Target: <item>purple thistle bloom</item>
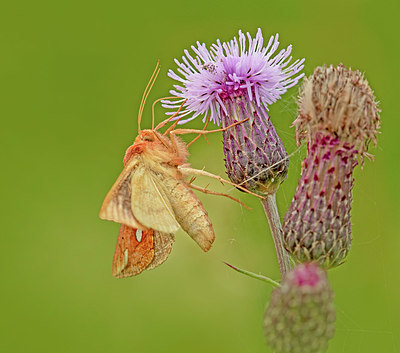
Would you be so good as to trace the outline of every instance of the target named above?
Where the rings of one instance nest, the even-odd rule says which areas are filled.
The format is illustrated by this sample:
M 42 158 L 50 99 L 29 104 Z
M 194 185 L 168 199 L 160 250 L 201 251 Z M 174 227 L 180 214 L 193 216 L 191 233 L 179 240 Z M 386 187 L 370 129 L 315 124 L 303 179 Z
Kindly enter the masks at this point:
M 290 65 L 292 47 L 288 46 L 272 58 L 279 45 L 278 34 L 271 36 L 266 47 L 263 47 L 263 38 L 261 29 L 257 30 L 256 38 L 252 38 L 249 33 L 245 34 L 239 31 L 239 39 L 235 38 L 229 42 L 222 43 L 218 40 L 208 50 L 205 44 L 197 43 L 197 47 L 191 47 L 197 57 L 192 57 L 188 50 L 184 51 L 185 55 L 182 59 L 182 63 L 175 59 L 180 76 L 170 69 L 168 75 L 184 85 L 174 85 L 175 89 L 171 91 L 172 94 L 183 99 L 177 102 L 164 101 L 164 107 L 176 110 L 186 98 L 183 111 L 178 116 L 184 116 L 194 113 L 191 117 L 181 122 L 183 123 L 193 119 L 198 116 L 211 114 L 211 120 L 219 125 L 223 113 L 228 114 L 228 103 L 236 98 L 242 97 L 249 102 L 254 102 L 257 107 L 263 107 L 268 110 L 268 106 L 276 101 L 291 87 L 295 85 L 304 74 L 297 75 L 303 68 L 304 59 L 297 60 Z
M 218 40 L 208 50 L 205 44 L 197 43 L 197 47 L 191 47 L 196 56 L 194 57 L 186 50 L 181 62 L 175 60 L 180 76 L 170 69 L 169 77 L 181 82 L 171 93 L 182 99 L 174 102 L 164 101 L 163 107 L 176 110 L 185 102 L 178 118 L 189 116 L 182 123 L 189 121 L 200 115 L 204 115 L 203 122 L 209 114 L 212 121 L 225 127 L 242 120 L 249 119 L 223 132 L 225 163 L 228 175 L 231 180 L 261 195 L 274 194 L 279 184 L 286 178 L 288 166 L 287 153 L 267 113 L 268 105 L 276 101 L 304 75 L 299 73 L 303 68 L 304 58 L 291 63 L 291 45 L 273 56 L 279 46 L 278 35 L 270 37 L 267 47 L 263 47 L 263 38 L 260 28 L 254 40 L 248 32 L 246 36 L 239 30 L 239 39 L 235 38 L 229 42 L 222 43 Z

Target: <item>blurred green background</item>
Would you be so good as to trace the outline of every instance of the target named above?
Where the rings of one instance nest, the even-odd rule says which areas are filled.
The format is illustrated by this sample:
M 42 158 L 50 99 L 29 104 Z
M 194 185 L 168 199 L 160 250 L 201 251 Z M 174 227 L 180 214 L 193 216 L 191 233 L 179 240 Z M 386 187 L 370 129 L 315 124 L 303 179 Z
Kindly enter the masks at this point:
M 398 14 L 400 9 L 397 1 L 254 1 L 250 2 L 205 0 L 200 2 L 172 1 L 5 1 L 0 8 L 1 156 L 2 160 L 1 185 L 2 248 L 0 352 L 132 352 L 137 353 L 170 352 L 270 352 L 262 336 L 262 316 L 271 291 L 269 286 L 229 270 L 221 261 L 227 261 L 245 269 L 280 278 L 272 241 L 261 205 L 251 197 L 211 181 L 211 189 L 229 192 L 254 208 L 251 212 L 224 198 L 199 194 L 217 231 L 212 251 L 205 255 L 187 235 L 179 230 L 172 254 L 165 264 L 134 278 L 116 281 L 111 275 L 111 264 L 119 225 L 99 220 L 98 211 L 106 193 L 122 169 L 122 157 L 137 133 L 136 118 L 141 96 L 157 60 L 161 61 L 162 71 L 146 107 L 142 127 L 150 126 L 150 105 L 156 98 L 167 95 L 173 81 L 166 76 L 167 69 L 176 67 L 172 60 L 197 40 L 210 44 L 217 39 L 229 40 L 241 29 L 254 34 L 260 26 L 266 38 L 279 31 L 282 48 L 293 43 L 295 57 L 306 57 L 306 75 L 317 65 L 342 62 L 364 72 L 381 103 L 382 132 L 377 149 L 371 149 L 376 162 L 367 161 L 363 170 L 357 167 L 352 216 L 354 241 L 347 263 L 328 273 L 336 294 L 337 332 L 330 344 L 329 353 L 400 352 L 399 255 L 399 151 L 400 105 L 397 83 L 399 76 Z M 290 153 L 295 151 L 294 131 L 289 127 L 296 115 L 295 97 L 298 89 L 293 87 L 271 110 L 271 116 Z M 209 136 L 209 145 L 202 139 L 192 147 L 190 160 L 193 166 L 224 175 L 220 135 Z M 292 156 L 289 176 L 278 192 L 278 202 L 282 216 L 289 205 L 299 176 L 304 150 Z M 163 109 L 158 107 L 157 120 L 163 119 Z M 206 185 L 209 181 L 201 178 L 198 184 Z M 189 126 L 201 126 L 199 121 Z

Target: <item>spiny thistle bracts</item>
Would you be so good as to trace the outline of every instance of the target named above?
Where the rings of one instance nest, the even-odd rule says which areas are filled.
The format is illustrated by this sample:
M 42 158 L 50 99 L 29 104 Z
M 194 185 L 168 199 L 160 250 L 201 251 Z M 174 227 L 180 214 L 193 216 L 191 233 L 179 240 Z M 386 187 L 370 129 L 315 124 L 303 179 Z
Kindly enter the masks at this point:
M 287 153 L 267 114 L 268 106 L 279 99 L 288 89 L 296 84 L 303 75 L 299 73 L 303 68 L 304 59 L 297 60 L 291 64 L 291 45 L 273 57 L 279 45 L 278 36 L 271 36 L 265 48 L 260 28 L 254 38 L 239 31 L 239 39 L 235 38 L 229 42 L 222 43 L 218 40 L 209 50 L 203 42 L 191 47 L 197 57 L 192 57 L 186 49 L 182 58 L 182 63 L 176 60 L 178 75 L 170 69 L 169 76 L 180 82 L 171 93 L 182 99 L 178 102 L 164 101 L 164 107 L 176 110 L 183 104 L 183 109 L 177 117 L 186 122 L 202 114 L 206 120 L 208 114 L 214 123 L 227 127 L 232 123 L 246 119 L 249 120 L 231 128 L 223 134 L 225 161 L 228 176 L 233 182 L 241 184 L 252 191 L 264 195 L 274 193 L 279 185 L 286 177 L 288 168 Z
M 325 352 L 329 341 L 334 335 L 335 312 L 333 302 L 334 294 L 326 277 L 326 273 L 314 263 L 299 265 L 286 275 L 281 285 L 272 292 L 270 301 L 264 316 L 264 332 L 267 343 L 276 353 L 318 353 Z
M 367 81 L 358 70 L 352 71 L 341 64 L 336 67 L 332 66 L 317 67 L 310 77 L 304 79 L 299 98 L 299 115 L 293 124 L 296 128 L 296 138 L 298 142 L 302 139 L 312 140 L 315 134 L 322 132 L 333 135 L 352 146 L 356 147 L 360 156 L 365 155 L 370 141 L 376 145 L 376 136 L 380 127 L 379 110 L 372 90 Z
M 318 134 L 313 142 L 309 142 L 307 156 L 303 163 L 302 173 L 290 208 L 285 216 L 283 230 L 284 246 L 297 262 L 317 261 L 323 266 L 328 268 L 338 266 L 347 255 L 351 244 L 351 226 L 350 213 L 352 197 L 353 178 L 352 172 L 357 163 L 356 157 L 357 151 L 347 144 L 342 144 L 338 139 L 328 135 Z
M 227 109 L 233 114 L 227 114 L 222 121 L 223 127 L 229 126 L 236 121 L 233 113 L 242 109 L 241 116 L 252 116 L 252 119 L 227 130 L 223 132 L 223 136 L 225 160 L 225 166 L 229 177 L 232 182 L 239 184 L 251 191 L 263 196 L 274 193 L 281 183 L 287 176 L 289 163 L 288 154 L 270 119 L 262 107 L 258 107 L 243 99 L 237 99 L 234 104 L 228 104 Z
M 285 215 L 283 229 L 284 246 L 296 262 L 317 261 L 324 267 L 331 268 L 341 264 L 349 251 L 351 243 L 351 228 L 350 215 L 353 181 L 353 171 L 357 163 L 357 157 L 367 155 L 367 146 L 369 141 L 376 143 L 376 136 L 380 121 L 374 96 L 366 81 L 359 72 L 346 69 L 342 64 L 336 68 L 332 67 L 317 68 L 312 76 L 306 80 L 300 93 L 299 106 L 299 117 L 295 120 L 296 134 L 299 143 L 302 138 L 306 138 L 308 154 L 303 163 L 302 173 L 289 210 Z

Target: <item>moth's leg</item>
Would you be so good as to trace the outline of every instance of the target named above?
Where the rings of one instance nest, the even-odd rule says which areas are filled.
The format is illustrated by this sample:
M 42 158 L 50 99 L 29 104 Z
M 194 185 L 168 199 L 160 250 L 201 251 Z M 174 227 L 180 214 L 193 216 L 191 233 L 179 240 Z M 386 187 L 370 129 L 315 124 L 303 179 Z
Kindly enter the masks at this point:
M 165 134 L 170 133 L 170 135 L 169 135 L 171 140 L 172 146 L 174 152 L 177 152 L 177 147 L 176 142 L 175 135 L 173 132 L 174 129 L 181 118 L 179 118 L 165 133 Z M 191 142 L 187 144 L 187 148 L 188 147 L 192 144 L 198 139 L 202 136 L 204 136 L 208 144 L 207 136 L 206 138 L 205 134 L 198 134 Z M 210 115 L 207 119 L 202 131 L 205 131 L 206 127 L 207 127 L 210 120 Z
M 175 153 L 179 152 L 178 151 L 175 135 L 171 134 L 170 133 L 170 138 L 173 152 Z
M 233 186 L 245 192 L 257 197 L 261 199 L 264 199 L 264 197 L 252 192 L 248 190 L 244 187 L 240 185 L 234 183 L 230 181 L 226 180 L 221 177 L 217 175 L 215 175 L 204 170 L 200 170 L 188 167 L 178 167 L 178 168 L 183 174 L 188 175 L 200 175 L 208 177 L 215 179 L 219 181 L 223 184 L 225 183 Z
M 207 142 L 208 142 L 207 138 L 205 134 L 198 134 L 191 142 L 187 144 L 187 148 L 188 147 L 192 144 L 202 136 L 204 136 Z M 210 121 L 211 115 L 209 115 L 206 121 L 204 126 L 203 131 L 205 131 Z
M 176 138 L 175 134 L 171 133 L 171 128 L 173 129 L 176 125 L 180 118 L 179 119 L 163 134 L 169 133 L 169 135 L 171 142 L 172 152 L 178 154 L 178 149 L 177 145 Z
M 204 135 L 210 133 L 225 131 L 232 127 L 242 123 L 250 119 L 248 118 L 242 120 L 232 124 L 224 128 L 213 130 L 207 130 L 187 129 L 177 129 L 170 132 L 171 136 L 173 134 L 183 134 L 196 133 L 202 135 Z
M 203 135 L 208 143 L 208 141 L 206 135 L 206 134 L 216 132 L 225 131 L 230 128 L 234 126 L 244 122 L 248 120 L 249 118 L 244 119 L 228 126 L 225 128 L 214 130 L 205 130 L 210 120 L 210 116 L 209 116 L 206 121 L 204 128 L 202 130 L 190 129 L 179 129 L 173 130 L 179 120 L 179 118 L 174 125 L 170 127 L 167 131 L 169 134 L 174 151 L 177 151 L 175 136 L 175 135 L 180 134 L 198 133 L 198 137 L 197 135 L 187 146 L 188 147 L 192 144 L 199 138 Z M 235 184 L 231 184 L 236 186 L 241 189 L 249 193 L 251 193 L 246 189 Z
M 170 133 L 175 127 L 182 118 L 183 117 L 179 117 L 163 134 L 164 135 L 169 135 L 171 142 L 172 151 L 173 153 L 177 153 L 178 152 L 178 148 L 176 142 L 175 136 L 171 135 Z M 171 116 L 167 119 L 158 124 L 155 130 L 157 133 L 157 129 L 158 129 L 166 125 L 169 121 L 177 116 L 182 108 L 186 101 L 186 99 L 185 99 L 175 114 Z M 163 99 L 165 98 L 160 98 Z M 155 103 L 158 101 L 154 102 Z M 153 107 L 154 109 L 154 104 Z
M 179 114 L 182 109 L 184 104 L 186 103 L 187 99 L 185 99 L 182 103 L 179 108 L 173 115 L 159 123 L 156 127 L 155 130 L 157 130 L 163 127 L 169 122 L 173 119 Z M 177 120 L 179 121 L 182 117 L 181 117 Z M 166 133 L 163 134 L 166 135 Z
M 206 194 L 209 194 L 223 196 L 228 198 L 239 203 L 241 205 L 250 210 L 252 209 L 237 199 L 229 195 L 213 191 L 208 190 L 207 187 L 205 188 L 195 185 L 190 182 L 188 184 L 190 188 L 194 189 L 195 190 L 200 191 Z
M 158 140 L 159 140 L 162 145 L 163 145 L 168 149 L 171 147 L 165 143 L 161 137 L 161 134 L 156 131 L 154 131 L 154 134 Z
M 188 185 L 192 184 L 196 179 L 195 175 L 194 177 L 193 175 L 190 180 L 186 182 Z
M 182 116 L 180 117 L 176 120 L 174 122 L 164 133 L 164 135 L 166 135 L 170 134 L 171 131 L 173 131 L 179 122 L 183 117 Z
M 158 99 L 153 102 L 152 107 L 152 130 L 154 130 L 155 118 L 155 107 L 156 103 L 157 103 L 163 100 L 168 99 L 177 99 L 177 98 L 181 99 L 181 97 L 172 96 L 170 97 L 163 97 Z M 161 122 L 161 123 L 158 125 L 163 124 L 161 127 L 163 126 L 170 121 L 171 118 L 172 120 L 172 117 L 170 117 Z

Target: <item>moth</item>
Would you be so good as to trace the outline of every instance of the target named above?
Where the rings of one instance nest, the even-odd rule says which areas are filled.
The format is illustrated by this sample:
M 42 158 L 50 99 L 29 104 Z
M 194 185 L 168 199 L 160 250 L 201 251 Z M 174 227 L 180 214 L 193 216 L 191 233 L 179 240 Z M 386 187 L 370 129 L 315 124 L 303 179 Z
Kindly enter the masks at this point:
M 206 175 L 231 184 L 220 177 L 203 171 L 191 168 L 187 162 L 188 152 L 188 146 L 196 140 L 203 134 L 227 129 L 212 130 L 205 131 L 208 121 L 205 125 L 204 130 L 182 129 L 176 129 L 177 120 L 163 133 L 158 131 L 174 118 L 174 115 L 163 121 L 154 129 L 154 104 L 161 99 L 155 101 L 153 105 L 153 118 L 152 129 L 140 130 L 140 123 L 145 101 L 159 71 L 158 64 L 143 96 L 139 111 L 138 120 L 139 133 L 134 142 L 126 151 L 124 159 L 124 169 L 106 196 L 101 208 L 99 215 L 101 219 L 113 221 L 121 224 L 114 256 L 112 272 L 114 277 L 120 278 L 137 275 L 146 269 L 154 268 L 164 262 L 171 251 L 174 240 L 174 234 L 180 227 L 207 253 L 215 239 L 213 227 L 206 211 L 198 198 L 191 189 L 195 189 L 206 193 L 226 196 L 240 202 L 231 196 L 218 193 L 196 186 L 186 180 L 187 175 L 193 174 Z M 176 134 L 195 133 L 200 134 L 187 146 Z
M 174 234 L 180 227 L 193 238 L 203 251 L 209 250 L 215 238 L 213 227 L 207 213 L 202 204 L 185 180 L 184 175 L 177 167 L 188 166 L 186 159 L 188 154 L 186 145 L 177 137 L 171 139 L 155 130 L 144 130 L 139 133 L 132 146 L 127 149 L 124 161 L 125 168 L 107 195 L 100 210 L 100 218 L 113 221 L 121 224 L 113 266 L 113 276 L 122 277 L 138 274 L 152 264 L 154 268 L 166 259 L 171 249 Z

